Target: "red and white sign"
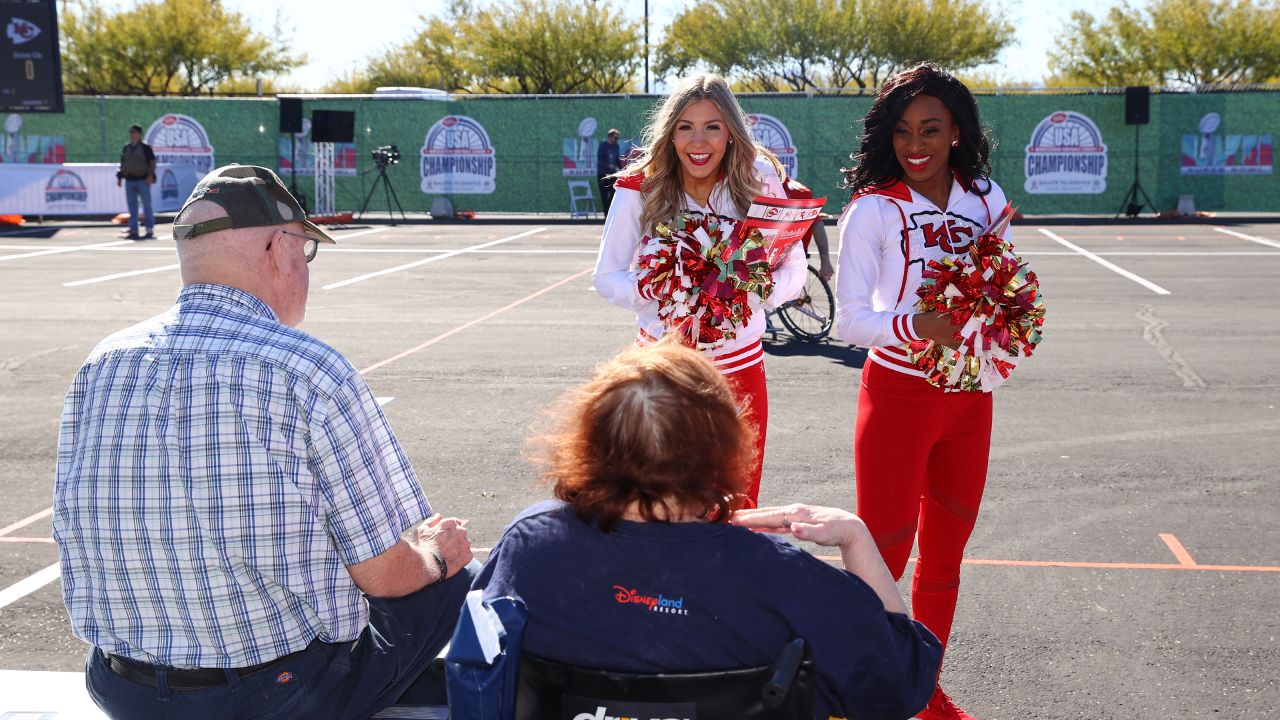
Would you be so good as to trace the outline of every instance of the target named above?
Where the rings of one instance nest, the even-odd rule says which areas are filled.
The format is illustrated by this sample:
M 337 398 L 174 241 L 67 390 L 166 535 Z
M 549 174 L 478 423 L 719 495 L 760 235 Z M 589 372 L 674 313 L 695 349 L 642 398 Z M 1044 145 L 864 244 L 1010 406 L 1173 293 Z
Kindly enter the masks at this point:
M 777 268 L 784 260 L 792 245 L 802 240 L 819 217 L 827 198 L 786 199 L 761 195 L 755 198 L 744 219 L 739 223 L 737 233 L 744 235 L 754 229 L 760 230 L 765 242 L 771 267 Z

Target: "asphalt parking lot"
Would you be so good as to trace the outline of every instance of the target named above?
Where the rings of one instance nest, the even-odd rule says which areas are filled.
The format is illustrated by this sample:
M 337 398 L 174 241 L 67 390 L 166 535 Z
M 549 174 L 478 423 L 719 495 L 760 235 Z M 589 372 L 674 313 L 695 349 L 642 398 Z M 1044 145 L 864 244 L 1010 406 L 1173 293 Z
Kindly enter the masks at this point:
M 1280 485 L 1279 303 L 1280 224 L 1039 225 L 1032 221 L 1014 227 L 1017 246 L 1041 278 L 1047 309 L 1045 341 L 997 394 L 991 470 L 981 518 L 970 542 L 943 684 L 961 706 L 984 720 L 1047 719 L 1267 718 L 1280 716 L 1280 612 Z M 542 409 L 634 337 L 631 317 L 589 291 L 599 224 L 522 224 L 371 226 L 336 229 L 337 247 L 323 247 L 313 265 L 306 330 L 337 348 L 362 369 L 416 468 L 435 508 L 469 518 L 474 545 L 488 548 L 518 510 L 547 495 L 522 457 L 523 442 Z M 112 227 L 54 223 L 0 234 L 0 460 L 0 671 L 79 671 L 85 648 L 68 630 L 49 517 L 60 406 L 73 373 L 98 339 L 168 308 L 180 285 L 170 240 L 123 242 Z M 771 411 L 762 503 L 802 501 L 853 508 L 852 429 L 863 350 L 835 342 L 797 343 L 783 332 L 767 345 Z M 21 682 L 22 674 L 0 674 L 0 718 L 7 683 Z

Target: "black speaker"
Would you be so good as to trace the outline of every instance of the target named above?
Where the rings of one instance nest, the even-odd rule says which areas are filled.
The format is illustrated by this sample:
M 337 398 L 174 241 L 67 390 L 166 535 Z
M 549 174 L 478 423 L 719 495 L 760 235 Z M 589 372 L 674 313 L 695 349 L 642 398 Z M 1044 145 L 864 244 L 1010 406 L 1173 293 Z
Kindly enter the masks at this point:
M 1146 86 L 1130 86 L 1125 89 L 1125 124 L 1130 125 L 1144 125 L 1149 123 L 1150 88 Z
M 314 142 L 345 143 L 354 142 L 354 125 L 355 113 L 351 111 L 316 110 L 312 112 L 311 140 Z
M 301 133 L 303 129 L 303 110 L 301 98 L 279 98 L 279 130 L 283 133 Z

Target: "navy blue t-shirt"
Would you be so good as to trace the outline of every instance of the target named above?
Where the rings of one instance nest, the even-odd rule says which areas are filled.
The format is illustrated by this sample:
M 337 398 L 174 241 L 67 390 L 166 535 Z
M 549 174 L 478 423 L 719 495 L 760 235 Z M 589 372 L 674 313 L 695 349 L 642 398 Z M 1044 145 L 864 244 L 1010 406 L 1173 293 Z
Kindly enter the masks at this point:
M 516 518 L 493 549 L 473 588 L 484 588 L 486 598 L 511 596 L 523 599 L 529 609 L 524 651 L 555 661 L 618 672 L 692 672 L 771 665 L 787 641 L 800 636 L 806 641 L 815 669 L 815 712 L 819 719 L 834 715 L 860 719 L 901 719 L 924 707 L 933 691 L 941 658 L 940 643 L 924 626 L 899 613 L 888 612 L 873 590 L 857 576 L 827 564 L 785 540 L 720 523 L 644 523 L 621 521 L 610 534 L 578 518 L 571 507 L 555 500 L 529 507 Z

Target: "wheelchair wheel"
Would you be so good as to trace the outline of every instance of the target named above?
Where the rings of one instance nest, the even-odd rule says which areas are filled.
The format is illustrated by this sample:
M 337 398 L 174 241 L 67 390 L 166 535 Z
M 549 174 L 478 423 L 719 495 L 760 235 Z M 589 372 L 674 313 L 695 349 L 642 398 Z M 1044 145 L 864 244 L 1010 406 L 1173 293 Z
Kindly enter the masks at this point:
M 831 288 L 818 274 L 816 269 L 809 267 L 804 287 L 798 297 L 778 307 L 778 315 L 783 325 L 798 339 L 808 342 L 817 342 L 827 337 L 834 323 L 835 304 Z

